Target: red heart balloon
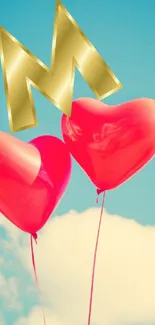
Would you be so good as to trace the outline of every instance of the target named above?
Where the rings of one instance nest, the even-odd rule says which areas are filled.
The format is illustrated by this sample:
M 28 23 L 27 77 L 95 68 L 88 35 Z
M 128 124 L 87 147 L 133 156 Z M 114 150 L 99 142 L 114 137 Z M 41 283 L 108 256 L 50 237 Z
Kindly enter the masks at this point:
M 155 150 L 155 101 L 151 99 L 138 99 L 115 106 L 109 106 L 95 99 L 81 98 L 73 102 L 72 107 L 72 114 L 70 118 L 63 115 L 62 120 L 62 130 L 63 136 L 71 154 L 87 174 L 96 187 L 101 190 L 109 190 L 118 186 L 134 174 L 154 156 Z
M 28 144 L 21 141 L 7 134 L 0 132 L 0 211 L 13 223 L 22 230 L 33 235 L 43 227 L 50 215 L 54 210 L 61 199 L 68 184 L 71 172 L 71 158 L 65 144 L 58 138 L 51 136 L 41 136 L 33 140 Z

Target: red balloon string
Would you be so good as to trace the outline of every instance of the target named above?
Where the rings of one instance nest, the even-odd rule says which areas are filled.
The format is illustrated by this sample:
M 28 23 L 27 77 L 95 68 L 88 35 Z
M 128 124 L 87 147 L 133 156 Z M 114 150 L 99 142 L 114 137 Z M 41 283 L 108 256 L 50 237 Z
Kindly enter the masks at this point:
M 87 325 L 90 325 L 91 323 L 92 306 L 93 300 L 94 281 L 95 277 L 95 272 L 96 262 L 98 246 L 100 233 L 102 221 L 103 213 L 104 204 L 105 196 L 105 191 L 103 194 L 101 210 L 99 222 L 97 234 L 95 248 L 93 262 L 92 274 L 91 283 L 90 296 L 89 305 L 88 320 Z M 100 194 L 99 192 L 98 195 Z M 97 202 L 98 204 L 98 201 Z
M 34 273 L 36 284 L 38 292 L 39 298 L 40 300 L 42 313 L 44 325 L 46 325 L 46 321 L 43 308 L 42 306 L 42 302 L 40 290 L 38 279 L 37 274 L 35 260 L 34 253 L 33 242 L 33 238 L 35 241 L 37 245 L 37 234 L 32 235 L 30 237 L 31 249 L 32 261 Z

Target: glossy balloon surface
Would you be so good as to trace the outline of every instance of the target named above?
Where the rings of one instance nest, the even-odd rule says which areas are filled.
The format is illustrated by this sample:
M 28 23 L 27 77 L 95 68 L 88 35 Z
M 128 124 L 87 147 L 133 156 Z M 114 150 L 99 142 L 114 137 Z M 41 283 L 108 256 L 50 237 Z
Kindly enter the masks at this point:
M 51 136 L 41 136 L 33 140 L 28 144 L 25 143 L 5 133 L 0 133 L 0 211 L 13 223 L 22 230 L 33 235 L 42 228 L 60 201 L 65 191 L 69 181 L 71 172 L 71 158 L 65 144 L 58 138 Z
M 138 99 L 115 106 L 109 106 L 97 100 L 88 98 L 81 98 L 73 102 L 72 107 L 72 114 L 70 118 L 64 115 L 62 118 L 62 134 L 70 152 L 78 163 L 87 174 L 95 186 L 101 190 L 109 190 L 118 186 L 127 180 L 149 161 L 154 156 L 155 150 L 155 101 L 151 99 Z

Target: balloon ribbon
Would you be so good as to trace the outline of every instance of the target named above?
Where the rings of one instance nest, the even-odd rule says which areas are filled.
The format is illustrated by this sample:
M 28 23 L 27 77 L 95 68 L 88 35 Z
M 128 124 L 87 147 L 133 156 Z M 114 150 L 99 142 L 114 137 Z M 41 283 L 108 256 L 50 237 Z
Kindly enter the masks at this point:
M 33 235 L 30 236 L 31 249 L 32 261 L 34 273 L 36 284 L 38 292 L 38 293 L 40 300 L 42 313 L 44 325 L 48 325 L 46 323 L 46 321 L 43 308 L 42 306 L 42 302 L 40 290 L 38 279 L 36 268 L 34 253 L 33 242 L 33 238 L 35 241 L 37 245 L 37 234 Z
M 103 194 L 101 210 L 99 221 L 98 229 L 97 234 L 95 247 L 94 254 L 93 263 L 92 274 L 91 283 L 90 296 L 89 303 L 88 320 L 87 325 L 90 325 L 91 323 L 92 306 L 93 300 L 94 281 L 95 277 L 95 272 L 96 262 L 98 246 L 100 233 L 102 221 L 103 213 L 104 203 L 105 195 L 105 191 Z M 99 195 L 101 191 L 97 190 L 97 194 Z M 98 203 L 98 200 L 95 202 Z

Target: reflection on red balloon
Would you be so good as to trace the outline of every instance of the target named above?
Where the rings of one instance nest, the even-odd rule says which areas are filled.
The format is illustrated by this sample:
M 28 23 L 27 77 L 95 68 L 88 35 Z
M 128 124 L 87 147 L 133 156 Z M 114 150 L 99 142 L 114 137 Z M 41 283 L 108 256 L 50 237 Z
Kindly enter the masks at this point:
M 95 99 L 81 98 L 73 102 L 72 107 L 72 114 L 70 118 L 64 115 L 62 118 L 62 132 L 65 141 L 71 154 L 87 174 L 95 186 L 101 190 L 109 190 L 118 186 L 134 174 L 150 160 L 154 156 L 155 150 L 155 101 L 151 99 L 138 99 L 115 106 L 109 106 Z
M 66 145 L 58 138 L 51 136 L 41 136 L 33 140 L 28 144 L 25 143 L 17 139 L 6 133 L 0 132 L 0 211 L 14 224 L 22 230 L 33 235 L 42 228 L 61 199 L 69 182 L 71 171 L 71 160 L 70 155 L 66 148 Z

